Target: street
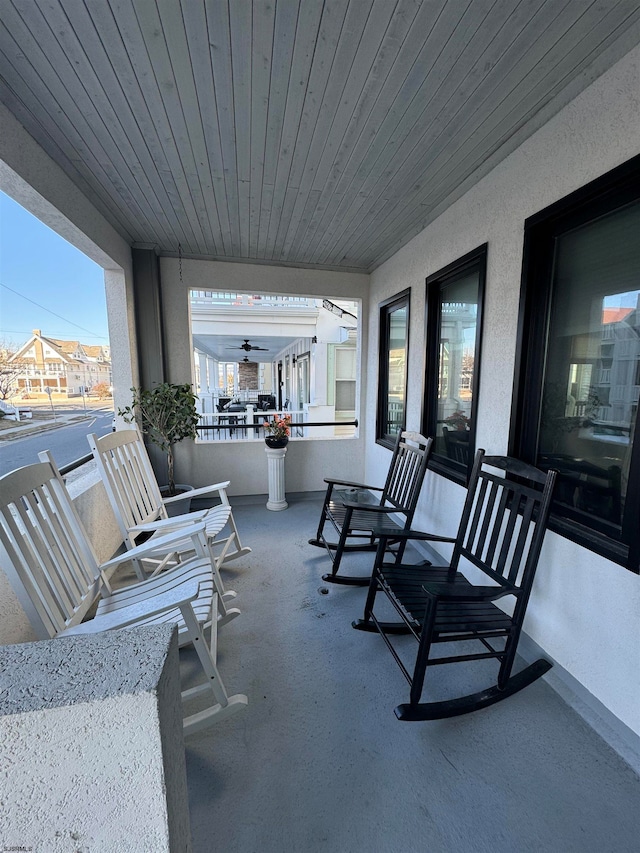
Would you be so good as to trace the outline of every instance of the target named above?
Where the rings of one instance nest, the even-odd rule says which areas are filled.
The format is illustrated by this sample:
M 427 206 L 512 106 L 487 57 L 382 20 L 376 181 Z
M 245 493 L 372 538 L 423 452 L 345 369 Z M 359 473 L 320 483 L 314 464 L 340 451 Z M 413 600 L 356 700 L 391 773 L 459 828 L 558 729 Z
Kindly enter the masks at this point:
M 87 414 L 91 416 L 84 420 L 27 436 L 4 441 L 0 433 L 0 476 L 12 470 L 38 461 L 38 453 L 44 450 L 50 450 L 58 466 L 62 467 L 88 454 L 90 450 L 86 436 L 91 433 L 101 436 L 111 431 L 113 415 L 113 409 L 108 404 L 103 408 L 94 409 Z M 79 409 L 77 414 L 82 416 L 83 410 Z M 66 413 L 71 414 L 72 410 L 67 408 Z

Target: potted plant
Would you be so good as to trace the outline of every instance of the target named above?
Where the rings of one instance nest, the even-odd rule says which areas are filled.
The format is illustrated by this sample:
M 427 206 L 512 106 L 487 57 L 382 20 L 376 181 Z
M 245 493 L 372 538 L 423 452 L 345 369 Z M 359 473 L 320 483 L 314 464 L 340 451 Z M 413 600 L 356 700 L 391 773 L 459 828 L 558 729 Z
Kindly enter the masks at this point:
M 444 419 L 444 423 L 451 427 L 455 427 L 456 430 L 461 431 L 467 431 L 469 424 L 469 419 L 462 410 L 457 410 Z
M 291 415 L 282 416 L 278 414 L 270 421 L 265 420 L 263 424 L 265 432 L 265 442 L 269 448 L 281 448 L 286 446 L 288 442 L 290 433 Z
M 132 387 L 133 397 L 131 405 L 119 410 L 118 414 L 128 423 L 137 422 L 144 434 L 167 454 L 168 474 L 168 488 L 161 490 L 165 496 L 171 497 L 185 490 L 185 486 L 176 488 L 174 473 L 174 445 L 185 438 L 195 438 L 197 434 L 195 428 L 199 418 L 196 408 L 196 399 L 190 384 L 179 384 L 163 383 L 150 390 Z

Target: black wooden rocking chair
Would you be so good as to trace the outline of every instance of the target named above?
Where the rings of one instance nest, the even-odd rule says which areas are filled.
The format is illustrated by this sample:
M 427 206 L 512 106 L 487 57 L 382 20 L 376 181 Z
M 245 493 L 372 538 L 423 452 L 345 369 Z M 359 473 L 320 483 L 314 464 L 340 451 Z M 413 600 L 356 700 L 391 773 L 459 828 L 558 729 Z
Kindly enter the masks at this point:
M 415 432 L 402 431 L 398 434 L 385 485 L 381 488 L 326 477 L 327 489 L 316 538 L 308 540 L 310 544 L 326 548 L 333 562 L 332 573 L 323 575 L 323 581 L 348 585 L 369 586 L 370 577 L 337 575 L 344 552 L 352 551 L 375 550 L 378 536 L 385 532 L 387 545 L 394 544 L 394 532 L 410 528 L 425 474 L 433 440 Z M 331 542 L 326 539 L 323 529 L 328 521 L 338 535 L 338 542 Z M 398 557 L 402 555 L 406 542 L 402 539 Z M 393 514 L 402 516 L 402 523 L 394 519 Z
M 352 623 L 358 630 L 379 631 L 410 684 L 410 701 L 395 708 L 397 719 L 408 721 L 429 720 L 455 716 L 486 707 L 520 690 L 548 671 L 552 664 L 541 658 L 514 675 L 510 675 L 545 532 L 556 471 L 544 472 L 509 457 L 486 457 L 480 449 L 476 456 L 457 537 L 449 539 L 409 530 L 394 534 L 396 538 L 455 542 L 450 565 L 439 567 L 423 563 L 413 565 L 385 562 L 387 534 L 380 537 L 363 619 Z M 497 657 L 500 666 L 496 684 L 477 693 L 443 701 L 421 702 L 426 670 L 429 666 Z M 391 634 L 410 634 L 418 640 L 417 657 L 411 674 L 390 639 Z M 438 643 L 468 641 L 482 642 L 484 651 L 432 657 L 433 645 Z M 373 614 L 378 592 L 384 593 L 401 618 L 401 622 L 382 622 Z M 479 569 L 487 585 L 474 585 L 459 571 L 461 560 Z M 512 616 L 492 603 L 508 595 L 513 602 Z

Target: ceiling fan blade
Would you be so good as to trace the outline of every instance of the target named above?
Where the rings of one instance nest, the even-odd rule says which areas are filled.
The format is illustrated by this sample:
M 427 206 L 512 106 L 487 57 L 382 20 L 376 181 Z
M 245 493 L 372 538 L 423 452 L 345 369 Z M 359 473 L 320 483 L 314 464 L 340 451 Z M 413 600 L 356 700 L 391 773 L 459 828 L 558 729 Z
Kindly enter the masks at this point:
M 244 339 L 244 344 L 237 346 L 229 346 L 225 348 L 230 349 L 234 349 L 243 350 L 248 353 L 254 350 L 263 351 L 268 351 L 268 349 L 257 346 L 251 345 L 248 339 Z

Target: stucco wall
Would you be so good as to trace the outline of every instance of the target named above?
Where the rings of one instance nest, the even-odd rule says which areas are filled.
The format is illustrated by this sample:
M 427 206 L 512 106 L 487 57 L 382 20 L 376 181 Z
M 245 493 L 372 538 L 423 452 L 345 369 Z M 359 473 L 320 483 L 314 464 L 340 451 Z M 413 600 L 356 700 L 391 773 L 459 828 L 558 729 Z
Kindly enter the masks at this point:
M 294 294 L 316 297 L 362 299 L 363 318 L 368 312 L 368 275 L 283 267 L 209 261 L 183 260 L 181 282 L 178 259 L 163 257 L 160 261 L 167 361 L 170 382 L 192 382 L 192 362 L 188 294 L 190 288 L 206 290 L 216 289 L 241 292 Z M 267 494 L 268 490 L 266 457 L 263 442 L 197 444 L 184 442 L 176 446 L 176 479 L 197 486 L 228 479 L 231 483 L 229 495 Z M 350 439 L 314 439 L 290 442 L 286 460 L 286 491 L 314 491 L 324 489 L 323 477 L 338 476 L 361 481 L 364 462 L 364 448 L 372 421 L 357 414 L 361 424 L 357 437 Z M 367 322 L 363 324 L 360 352 L 367 353 Z M 366 357 L 362 356 L 361 399 L 366 385 Z
M 368 366 L 367 421 L 374 419 L 377 382 L 377 303 L 408 287 L 412 287 L 408 405 L 408 427 L 420 428 L 424 360 L 424 302 L 426 277 L 487 241 L 488 245 L 487 281 L 480 390 L 477 411 L 477 445 L 495 453 L 506 453 L 511 409 L 524 228 L 525 219 L 640 152 L 640 48 L 635 49 L 586 90 L 371 276 Z M 626 725 L 640 734 L 640 577 L 554 534 L 548 534 L 525 626 L 527 632 Z M 444 533 L 455 533 L 464 496 L 463 488 L 429 473 L 415 520 L 416 526 Z M 368 442 L 365 477 L 369 483 L 382 480 L 388 464 L 389 452 Z

